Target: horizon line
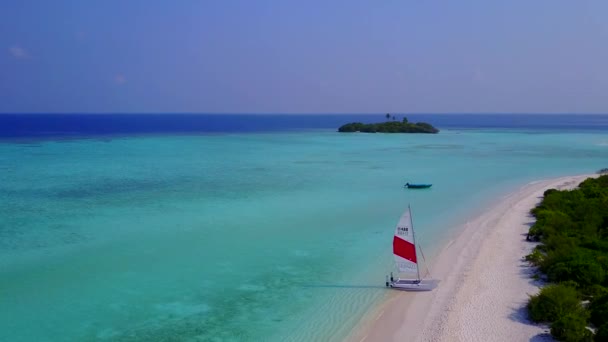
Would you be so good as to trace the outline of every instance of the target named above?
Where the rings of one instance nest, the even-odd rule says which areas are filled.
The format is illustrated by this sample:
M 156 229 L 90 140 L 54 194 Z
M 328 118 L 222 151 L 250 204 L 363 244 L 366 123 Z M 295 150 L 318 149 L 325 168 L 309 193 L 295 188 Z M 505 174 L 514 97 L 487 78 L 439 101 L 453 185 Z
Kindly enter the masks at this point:
M 351 113 L 345 112 L 328 112 L 324 113 L 320 112 L 311 113 L 305 112 L 289 112 L 285 113 L 277 112 L 184 112 L 181 111 L 177 112 L 0 112 L 0 115 L 271 115 L 275 116 L 280 115 L 315 115 L 319 116 L 324 115 L 384 115 L 388 114 L 393 115 L 608 115 L 608 112 L 586 112 L 582 113 L 574 112 L 486 112 L 355 112 Z

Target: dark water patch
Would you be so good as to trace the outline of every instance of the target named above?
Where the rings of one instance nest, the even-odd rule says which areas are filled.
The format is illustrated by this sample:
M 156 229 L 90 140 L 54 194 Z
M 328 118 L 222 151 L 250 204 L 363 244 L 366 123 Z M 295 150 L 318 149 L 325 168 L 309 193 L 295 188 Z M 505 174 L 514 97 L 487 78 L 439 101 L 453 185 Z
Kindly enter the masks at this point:
M 125 178 L 127 179 L 107 179 L 90 183 L 81 184 L 77 186 L 63 190 L 60 190 L 54 193 L 54 196 L 59 198 L 76 199 L 95 197 L 110 194 L 130 193 L 134 192 L 156 190 L 168 187 L 166 181 L 155 180 L 131 179 Z
M 96 140 L 92 137 L 88 137 L 84 136 L 86 137 L 67 137 L 55 138 L 51 141 L 54 143 L 59 144 L 68 144 L 72 143 L 77 142 L 80 140 Z
M 336 162 L 328 160 L 298 160 L 293 162 L 295 164 L 315 165 L 322 165 L 335 164 Z
M 417 149 L 440 150 L 461 150 L 465 148 L 465 146 L 464 145 L 456 144 L 421 144 L 423 145 L 418 145 L 412 146 Z
M 55 153 L 41 152 L 31 152 L 27 154 L 29 155 L 28 156 L 40 157 L 43 156 L 47 157 L 50 156 L 56 156 L 56 154 Z
M 27 188 L 0 188 L 6 197 L 13 200 L 12 204 L 13 208 L 28 212 L 36 209 L 18 205 L 33 200 L 39 203 L 42 199 L 68 201 L 81 210 L 83 206 L 93 206 L 101 204 L 120 205 L 124 200 L 135 201 L 141 205 L 165 200 L 177 196 L 182 198 L 239 199 L 244 197 L 262 195 L 271 189 L 273 193 L 283 193 L 306 189 L 319 182 L 314 182 L 314 176 L 306 176 L 294 178 L 290 173 L 277 172 L 263 167 L 245 169 L 239 177 L 222 177 L 222 170 L 211 170 L 210 175 L 192 176 L 177 176 L 154 179 L 136 178 L 109 178 L 59 185 L 50 188 L 43 185 L 38 185 Z M 300 164 L 323 165 L 329 165 L 327 161 L 318 161 L 308 162 L 304 161 Z
M 64 235 L 63 236 L 62 235 L 60 241 L 61 239 L 62 244 L 77 244 L 82 243 L 88 240 L 85 236 L 76 232 L 72 231 L 66 231 Z
M 406 147 L 387 147 L 383 148 L 378 148 L 373 150 L 373 152 L 390 152 L 397 151 L 401 151 Z
M 42 144 L 40 144 L 41 140 L 36 138 L 28 137 L 18 137 L 20 138 L 4 139 L 0 138 L 0 144 L 15 145 L 17 145 L 21 147 L 27 147 L 42 146 Z
M 270 172 L 271 170 L 270 168 L 264 167 L 247 167 L 243 169 L 243 171 L 248 172 L 257 172 L 255 173 L 262 172 Z
M 57 217 L 61 214 L 45 207 L 31 207 L 21 208 L 17 205 L 4 206 L 0 211 L 0 215 L 5 220 L 0 223 L 0 251 L 18 251 L 40 249 L 61 245 L 82 243 L 90 238 L 83 234 L 84 227 L 68 224 L 56 223 Z M 73 214 L 74 217 L 84 215 L 78 212 Z
M 51 140 L 60 137 L 71 139 L 81 139 L 91 136 L 163 134 L 206 134 L 239 133 L 283 132 L 305 130 L 330 130 L 335 132 L 338 127 L 348 122 L 375 122 L 382 121 L 383 114 L 317 114 L 313 115 L 233 114 L 168 114 L 0 114 L 0 139 L 5 140 L 29 138 Z M 413 122 L 428 122 L 441 129 L 478 130 L 517 130 L 534 134 L 538 131 L 608 131 L 608 115 L 590 115 L 576 114 L 566 115 L 544 114 L 408 114 L 407 117 Z

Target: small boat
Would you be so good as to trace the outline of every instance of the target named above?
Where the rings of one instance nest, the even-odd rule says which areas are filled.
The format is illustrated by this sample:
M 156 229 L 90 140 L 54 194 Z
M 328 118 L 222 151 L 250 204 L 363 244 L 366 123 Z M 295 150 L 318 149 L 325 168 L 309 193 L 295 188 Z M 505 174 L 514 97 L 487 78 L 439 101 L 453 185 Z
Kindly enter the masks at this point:
M 420 273 L 414 231 L 410 205 L 401 217 L 395 229 L 393 240 L 393 252 L 398 275 L 396 279 L 391 271 L 390 278 L 387 274 L 385 285 L 391 288 L 410 291 L 432 291 L 437 285 L 437 281 L 432 279 L 422 279 Z M 401 279 L 398 274 L 408 275 L 408 277 Z
M 433 185 L 431 184 L 413 184 L 407 183 L 403 186 L 407 188 L 418 189 L 429 188 Z

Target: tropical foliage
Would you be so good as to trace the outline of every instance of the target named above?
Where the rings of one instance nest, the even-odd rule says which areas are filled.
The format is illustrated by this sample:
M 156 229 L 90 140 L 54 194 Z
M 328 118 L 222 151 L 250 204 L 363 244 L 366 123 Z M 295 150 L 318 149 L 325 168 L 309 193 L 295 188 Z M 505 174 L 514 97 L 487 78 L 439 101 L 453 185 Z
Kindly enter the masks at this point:
M 528 304 L 528 310 L 531 320 L 538 322 L 551 322 L 555 321 L 569 313 L 580 313 L 584 311 L 579 297 L 575 288 L 567 285 L 557 284 L 547 286 L 537 295 L 532 297 Z
M 608 334 L 608 174 L 594 179 L 590 178 L 581 183 L 578 189 L 569 191 L 547 190 L 540 205 L 531 211 L 537 222 L 529 229 L 529 238 L 541 242 L 526 259 L 537 266 L 550 282 L 555 283 L 542 289 L 538 295 L 532 296 L 528 305 L 528 312 L 533 321 L 551 323 L 551 334 L 560 341 L 593 341 L 593 334 L 586 326 L 596 327 L 595 341 L 605 341 Z M 581 305 L 588 300 L 590 305 Z

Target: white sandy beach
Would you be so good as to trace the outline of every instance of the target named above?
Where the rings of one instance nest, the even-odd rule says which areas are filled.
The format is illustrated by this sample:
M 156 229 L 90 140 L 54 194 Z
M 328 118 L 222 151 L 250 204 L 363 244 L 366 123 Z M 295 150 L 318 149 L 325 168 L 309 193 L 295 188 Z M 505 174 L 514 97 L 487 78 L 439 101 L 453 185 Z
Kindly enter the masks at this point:
M 591 175 L 582 175 L 534 182 L 503 198 L 479 216 L 469 221 L 456 238 L 448 243 L 433 263 L 432 272 L 433 277 L 440 280 L 439 287 L 432 292 L 414 293 L 393 291 L 388 300 L 367 316 L 356 331 L 348 339 L 352 341 L 539 341 L 551 340 L 546 327 L 532 324 L 526 319 L 525 305 L 529 295 L 538 292 L 538 285 L 531 279 L 532 269 L 523 261 L 523 257 L 530 253 L 534 245 L 526 241 L 526 234 L 533 219 L 528 213 L 541 199 L 544 191 L 550 188 L 565 189 L 572 188 Z

